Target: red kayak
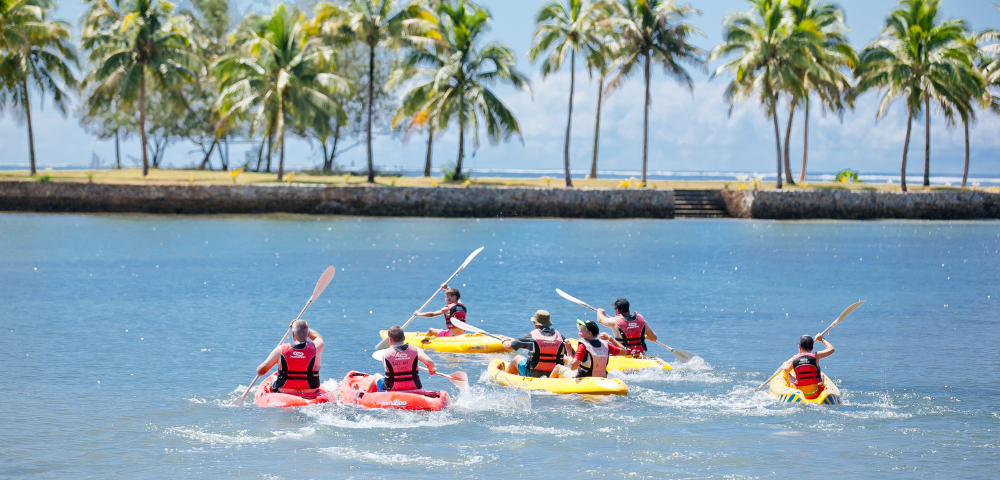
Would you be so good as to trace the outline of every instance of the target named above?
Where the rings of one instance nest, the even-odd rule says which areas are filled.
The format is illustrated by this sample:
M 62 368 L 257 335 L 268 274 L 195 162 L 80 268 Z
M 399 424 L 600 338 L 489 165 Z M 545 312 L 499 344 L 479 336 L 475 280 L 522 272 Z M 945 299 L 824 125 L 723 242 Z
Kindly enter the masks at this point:
M 410 391 L 378 392 L 374 376 L 351 370 L 340 384 L 340 400 L 342 404 L 354 404 L 368 408 L 386 408 L 408 410 L 422 410 L 439 411 L 448 406 L 450 402 L 448 393 L 444 391 L 428 391 L 424 390 Z
M 321 386 L 318 392 L 305 395 L 299 395 L 273 392 L 271 388 L 277 374 L 273 374 L 266 379 L 262 383 L 258 388 L 255 397 L 255 404 L 260 407 L 299 407 L 308 405 L 325 403 L 335 401 L 334 393 Z

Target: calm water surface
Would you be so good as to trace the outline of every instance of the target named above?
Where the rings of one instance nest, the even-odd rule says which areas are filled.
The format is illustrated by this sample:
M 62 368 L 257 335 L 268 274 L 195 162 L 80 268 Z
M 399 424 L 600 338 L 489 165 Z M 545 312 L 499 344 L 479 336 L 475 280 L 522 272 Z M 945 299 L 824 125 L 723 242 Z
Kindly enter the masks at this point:
M 787 478 L 804 476 L 997 478 L 1000 474 L 1000 371 L 996 343 L 1000 336 L 1000 222 L 862 222 L 482 220 L 394 219 L 294 216 L 193 217 L 0 214 L 0 351 L 7 370 L 0 405 L 0 478 L 380 478 L 388 476 L 495 478 L 506 475 L 573 478 Z M 530 330 L 529 316 L 539 307 L 550 311 L 558 329 L 572 334 L 574 321 L 594 314 L 556 296 L 557 287 L 605 309 L 619 295 L 626 296 L 669 345 L 694 352 L 702 358 L 668 373 L 626 374 L 631 394 L 613 399 L 531 394 L 494 385 L 482 374 L 493 355 L 463 356 L 432 354 L 442 371 L 466 370 L 475 384 L 448 412 L 369 411 L 331 404 L 291 410 L 230 406 L 305 302 L 324 267 L 336 264 L 337 276 L 305 317 L 328 341 L 321 376 L 333 387 L 351 369 L 374 372 L 378 365 L 369 357 L 379 329 L 402 323 L 473 250 L 483 244 L 487 248 L 455 281 L 475 323 L 498 334 L 517 335 Z M 775 404 L 768 393 L 752 390 L 795 352 L 798 335 L 818 332 L 856 300 L 868 301 L 829 335 L 837 354 L 823 362 L 824 371 L 840 385 L 846 405 L 833 407 Z M 410 329 L 441 327 L 439 318 L 415 320 Z M 447 380 L 435 377 L 424 384 L 457 393 Z

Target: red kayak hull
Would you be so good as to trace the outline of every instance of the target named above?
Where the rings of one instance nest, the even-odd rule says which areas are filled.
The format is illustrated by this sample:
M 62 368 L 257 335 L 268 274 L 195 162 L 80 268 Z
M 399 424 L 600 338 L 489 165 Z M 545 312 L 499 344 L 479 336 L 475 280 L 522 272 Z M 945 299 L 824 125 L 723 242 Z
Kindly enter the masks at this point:
M 340 400 L 342 404 L 353 404 L 367 408 L 385 408 L 407 410 L 420 410 L 439 411 L 451 404 L 447 391 L 393 392 L 378 392 L 375 383 L 375 377 L 361 372 L 351 371 L 346 376 L 340 385 Z
M 276 378 L 276 375 L 272 375 L 265 379 L 258 388 L 255 397 L 255 404 L 260 407 L 298 407 L 335 401 L 335 393 L 321 386 L 317 395 L 305 397 L 284 393 L 271 392 L 271 387 Z

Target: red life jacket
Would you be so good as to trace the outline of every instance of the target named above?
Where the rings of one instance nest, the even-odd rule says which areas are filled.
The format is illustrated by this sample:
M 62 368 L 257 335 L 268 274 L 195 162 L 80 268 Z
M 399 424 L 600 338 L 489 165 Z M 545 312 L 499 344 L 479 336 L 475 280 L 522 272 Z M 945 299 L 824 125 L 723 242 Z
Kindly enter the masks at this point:
M 416 348 L 409 345 L 392 345 L 383 356 L 383 361 L 386 373 L 386 377 L 383 382 L 385 391 L 422 390 L 417 363 L 418 359 L 418 352 Z
M 579 340 L 585 347 L 589 355 L 590 366 L 587 366 L 582 362 L 578 369 L 577 378 L 590 377 L 596 377 L 607 378 L 607 366 L 609 361 L 610 355 L 608 344 L 602 340 L 596 339 L 600 346 L 596 348 L 589 340 Z M 587 358 L 583 360 L 586 362 Z
M 283 344 L 281 348 L 280 366 L 275 381 L 272 386 L 273 391 L 281 392 L 282 390 L 295 391 L 317 389 L 320 385 L 318 369 L 314 369 L 317 351 L 314 343 L 308 340 L 304 343 L 290 344 Z
M 641 315 L 637 313 L 633 313 L 629 318 L 622 315 L 616 315 L 616 337 L 631 355 L 643 355 L 648 349 L 645 342 L 646 334 L 646 323 Z
M 444 316 L 445 318 L 446 326 L 449 330 L 459 328 L 452 324 L 451 319 L 453 317 L 463 322 L 466 322 L 466 315 L 467 311 L 465 306 L 459 300 L 454 303 L 450 303 L 445 306 L 450 310 Z
M 822 384 L 822 379 L 821 372 L 815 352 L 800 353 L 793 357 L 791 361 L 796 377 L 795 386 L 800 387 L 818 384 Z
M 533 353 L 529 365 L 529 369 L 544 372 L 551 372 L 557 364 L 563 364 L 562 360 L 558 356 L 560 350 L 563 346 L 563 338 L 559 332 L 554 330 L 554 336 L 547 336 L 543 335 L 540 329 L 535 329 L 529 332 L 534 343 Z

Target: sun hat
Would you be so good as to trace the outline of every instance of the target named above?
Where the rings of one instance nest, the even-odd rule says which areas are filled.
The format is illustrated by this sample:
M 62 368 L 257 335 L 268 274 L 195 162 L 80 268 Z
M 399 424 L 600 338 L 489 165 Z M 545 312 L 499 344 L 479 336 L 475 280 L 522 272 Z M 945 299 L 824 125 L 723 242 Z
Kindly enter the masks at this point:
M 544 327 L 551 326 L 550 316 L 549 312 L 543 310 L 539 310 L 531 317 L 531 321 L 537 326 Z

